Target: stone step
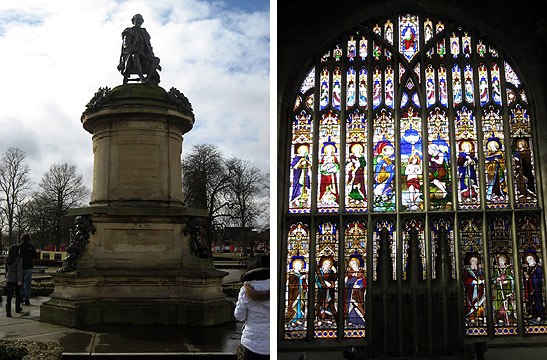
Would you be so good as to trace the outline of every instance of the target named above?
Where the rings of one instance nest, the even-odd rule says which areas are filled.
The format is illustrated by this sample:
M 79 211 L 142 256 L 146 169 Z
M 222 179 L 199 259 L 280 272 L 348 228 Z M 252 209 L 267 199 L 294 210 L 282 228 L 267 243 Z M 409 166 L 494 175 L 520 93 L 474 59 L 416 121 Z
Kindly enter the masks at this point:
M 236 360 L 237 358 L 236 354 L 226 353 L 216 353 L 195 352 L 191 353 L 107 353 L 103 354 L 97 353 L 89 354 L 91 353 L 63 353 L 62 360 L 82 360 L 86 359 L 99 360 L 149 360 L 156 359 L 163 360 L 202 359 L 231 360 Z

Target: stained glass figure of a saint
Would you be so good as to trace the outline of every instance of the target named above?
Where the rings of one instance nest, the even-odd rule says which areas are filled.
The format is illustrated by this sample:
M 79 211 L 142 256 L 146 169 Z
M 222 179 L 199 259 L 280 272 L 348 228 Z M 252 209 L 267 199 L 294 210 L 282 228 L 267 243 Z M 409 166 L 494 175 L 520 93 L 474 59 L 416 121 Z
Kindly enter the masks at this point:
M 479 193 L 479 189 L 476 169 L 478 161 L 474 149 L 473 143 L 468 141 L 464 141 L 459 144 L 460 151 L 458 155 L 458 167 L 459 189 L 460 201 L 474 203 L 478 201 Z
M 319 258 L 318 267 L 315 275 L 316 291 L 317 296 L 316 301 L 315 311 L 317 327 L 322 328 L 335 328 L 336 322 L 335 322 L 337 312 L 335 303 L 336 295 L 336 291 L 337 273 L 333 258 L 328 256 Z
M 466 324 L 471 327 L 474 326 L 486 326 L 486 318 L 485 303 L 486 299 L 484 267 L 478 254 L 472 253 L 467 256 L 465 260 L 463 275 L 462 273 L 465 290 L 465 310 Z
M 507 194 L 507 187 L 505 175 L 505 158 L 502 149 L 501 141 L 497 138 L 489 138 L 486 144 L 487 152 L 485 158 L 486 162 L 487 184 L 487 192 L 486 197 L 488 202 L 506 202 Z
M 542 325 L 546 318 L 544 303 L 544 282 L 543 271 L 538 255 L 534 252 L 528 252 L 524 254 L 522 267 L 524 292 L 523 296 L 525 313 L 526 323 L 532 325 Z
M 494 324 L 497 326 L 507 326 L 516 325 L 516 310 L 515 303 L 516 299 L 515 292 L 515 282 L 513 268 L 510 262 L 510 258 L 505 253 L 500 253 L 495 256 L 495 261 L 493 268 L 492 281 L 494 304 Z

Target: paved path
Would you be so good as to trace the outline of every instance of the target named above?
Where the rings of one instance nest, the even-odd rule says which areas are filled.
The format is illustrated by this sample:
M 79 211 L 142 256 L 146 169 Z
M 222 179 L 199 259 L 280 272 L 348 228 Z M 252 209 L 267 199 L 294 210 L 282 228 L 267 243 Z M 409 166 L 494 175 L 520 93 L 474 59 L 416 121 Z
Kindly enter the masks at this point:
M 5 314 L 5 295 L 0 310 L 0 338 L 18 338 L 27 340 L 50 341 L 58 342 L 64 349 L 64 353 L 76 355 L 88 355 L 140 353 L 168 353 L 184 355 L 229 354 L 235 354 L 237 345 L 240 339 L 242 323 L 229 323 L 221 325 L 200 328 L 172 325 L 153 325 L 141 326 L 109 325 L 81 330 L 45 323 L 39 321 L 40 304 L 50 298 L 46 297 L 31 297 L 31 306 L 23 306 L 23 313 L 17 314 L 12 310 L 13 318 L 7 318 Z

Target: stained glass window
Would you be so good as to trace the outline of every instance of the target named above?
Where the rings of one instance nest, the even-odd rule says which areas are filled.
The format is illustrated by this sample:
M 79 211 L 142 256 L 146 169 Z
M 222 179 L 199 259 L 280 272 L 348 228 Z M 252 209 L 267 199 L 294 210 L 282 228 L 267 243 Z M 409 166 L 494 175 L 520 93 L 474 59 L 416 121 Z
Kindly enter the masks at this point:
M 341 83 L 342 79 L 340 69 L 336 68 L 333 73 L 333 88 L 332 101 L 332 105 L 335 109 L 340 110 L 341 98 Z
M 533 207 L 537 206 L 537 197 L 536 182 L 532 141 L 532 134 L 530 120 L 526 110 L 517 104 L 511 111 L 511 141 L 515 187 L 515 201 L 517 207 Z
M 315 338 L 336 338 L 337 332 L 336 320 L 337 316 L 338 300 L 338 276 L 337 272 L 338 264 L 338 231 L 336 225 L 329 222 L 327 222 L 319 225 L 317 232 L 316 259 L 317 263 L 315 278 L 315 312 L 314 316 Z
M 425 43 L 429 42 L 433 36 L 433 24 L 429 18 L 424 22 L 424 33 Z
M 409 210 L 423 210 L 424 206 L 423 201 L 423 180 L 422 161 L 423 157 L 422 144 L 422 133 L 421 118 L 410 107 L 403 115 L 400 124 L 400 132 L 401 136 L 400 140 L 401 172 L 402 179 L 401 183 L 402 203 L 403 207 Z
M 356 40 L 355 40 L 352 35 L 349 41 L 348 39 L 348 49 L 347 54 L 350 61 L 353 61 L 356 56 Z
M 482 228 L 480 222 L 477 218 L 469 218 L 461 221 L 460 228 L 460 240 L 462 251 L 462 265 L 463 263 L 462 275 L 464 291 L 465 311 L 465 324 L 467 335 L 487 335 L 486 306 L 486 298 L 484 262 L 484 258 L 483 254 L 484 248 L 482 236 Z
M 346 101 L 346 108 L 348 109 L 353 106 L 355 105 L 356 99 L 356 76 L 355 69 L 351 66 L 348 70 L 347 75 L 347 80 Z
M 383 111 L 374 118 L 374 131 L 373 135 L 374 151 L 373 165 L 374 173 L 373 206 L 375 211 L 395 211 L 395 149 L 394 145 L 395 137 L 395 125 L 394 120 L 390 112 Z
M 406 60 L 410 62 L 413 58 L 419 51 L 419 26 L 418 17 L 414 15 L 407 15 L 399 17 L 399 31 L 400 37 L 399 46 L 399 50 Z
M 489 99 L 488 78 L 487 68 L 482 63 L 478 70 L 479 72 L 479 82 L 480 100 L 481 106 L 483 106 L 488 103 Z
M 445 68 L 441 65 L 440 64 L 438 71 L 438 80 L 439 98 L 440 102 L 443 106 L 448 107 L 448 88 Z
M 542 254 L 541 237 L 538 219 L 535 217 L 526 215 L 519 218 L 517 224 L 517 237 L 521 267 L 520 273 L 521 277 L 522 308 L 525 328 L 525 333 L 535 334 L 540 333 L 547 333 L 546 325 L 545 300 L 544 265 L 542 259 Z
M 329 72 L 326 67 L 321 71 L 320 78 L 320 109 L 322 110 L 326 108 L 329 102 Z
M 455 59 L 456 59 L 460 52 L 459 41 L 459 37 L 454 33 L 453 32 L 451 38 L 450 36 L 450 41 L 451 53 Z
M 477 144 L 477 129 L 475 119 L 471 110 L 467 110 L 465 106 L 462 109 L 457 111 L 455 129 L 456 127 L 456 144 L 458 151 L 457 163 L 458 167 L 458 200 L 460 209 L 480 209 L 480 194 L 479 183 L 477 173 L 478 169 Z
M 389 64 L 385 72 L 385 105 L 393 109 L 394 105 L 394 72 Z
M 309 267 L 309 245 L 310 235 L 308 225 L 301 223 L 297 223 L 290 226 L 287 243 L 287 269 L 285 313 L 285 338 L 292 339 L 301 339 L 305 337 L 307 328 L 308 296 L 308 291 L 309 285 L 308 281 Z
M 370 327 L 371 312 L 376 286 L 393 288 L 395 303 L 407 295 L 396 292 L 414 285 L 415 272 L 431 301 L 437 288 L 450 284 L 462 294 L 444 300 L 457 302 L 464 322 L 461 327 L 467 336 L 503 336 L 547 333 L 546 297 L 543 279 L 542 211 L 539 199 L 540 176 L 536 138 L 533 133 L 534 109 L 531 105 L 533 93 L 510 56 L 485 38 L 454 22 L 410 14 L 400 14 L 345 32 L 318 50 L 312 63 L 320 64 L 320 68 L 303 69 L 285 108 L 290 115 L 285 177 L 286 215 L 282 223 L 287 235 L 285 260 L 284 335 L 286 339 L 315 339 L 326 342 L 365 337 L 365 325 Z
M 453 205 L 451 177 L 451 168 L 450 164 L 451 160 L 449 125 L 445 112 L 436 107 L 435 111 L 430 113 L 428 124 L 428 135 L 429 175 L 430 207 L 432 210 L 443 209 L 452 209 Z
M 473 105 L 474 105 L 474 96 L 473 75 L 473 71 L 470 64 L 466 64 L 464 72 L 465 86 L 465 100 L 468 104 Z
M 498 110 L 494 110 L 491 106 L 489 110 L 485 110 L 482 121 L 483 126 L 484 144 L 484 154 L 485 158 L 487 191 L 486 192 L 486 202 L 488 208 L 504 208 L 508 206 L 508 200 L 507 177 L 504 141 L 503 122 Z
M 319 171 L 318 178 L 319 188 L 317 200 L 317 206 L 320 212 L 328 212 L 337 211 L 339 204 L 339 182 L 340 164 L 339 160 L 340 136 L 340 123 L 337 115 L 330 111 L 323 115 L 319 127 Z
M 518 333 L 517 328 L 517 314 L 515 286 L 516 282 L 513 261 L 512 240 L 510 222 L 507 217 L 499 216 L 494 216 L 490 218 L 488 226 L 488 236 L 490 244 L 490 259 L 492 266 L 491 278 L 490 285 L 492 289 L 492 299 L 493 319 L 495 335 L 515 335 Z
M 425 71 L 426 85 L 426 97 L 427 107 L 429 107 L 435 104 L 436 103 L 435 88 L 435 72 L 432 66 L 433 65 L 428 65 L 428 66 Z
M 492 97 L 494 102 L 499 105 L 502 105 L 502 97 L 500 81 L 500 75 L 499 68 L 496 63 L 493 63 L 491 67 L 492 89 Z
M 462 90 L 461 75 L 460 68 L 456 63 L 452 69 L 452 71 L 453 99 L 454 105 L 458 105 L 458 104 L 462 103 Z
M 367 256 L 367 230 L 365 224 L 359 221 L 352 221 L 346 226 L 345 237 L 345 253 L 346 275 L 344 279 L 345 288 L 344 293 L 345 315 L 344 336 L 349 338 L 356 337 L 365 337 L 365 298 L 367 286 L 367 266 L 366 262 Z
M 384 35 L 386 40 L 389 44 L 393 45 L 393 25 L 390 20 L 387 20 L 384 26 Z
M 359 44 L 359 54 L 363 61 L 367 56 L 367 41 L 365 37 L 363 36 L 360 41 Z
M 300 114 L 296 115 L 292 127 L 291 163 L 290 165 L 291 173 L 291 184 L 289 194 L 289 211 L 295 213 L 301 213 L 310 212 L 311 204 L 311 165 L 312 143 L 312 122 L 311 115 L 302 110 Z
M 347 142 L 346 151 L 347 155 L 346 172 L 346 211 L 366 211 L 367 207 L 367 162 L 366 158 L 367 152 L 367 121 L 364 113 L 360 113 L 358 109 L 349 116 L 347 123 L 347 131 L 346 136 Z
M 359 73 L 359 105 L 364 108 L 366 109 L 367 105 L 367 78 L 368 74 L 366 69 L 362 68 Z

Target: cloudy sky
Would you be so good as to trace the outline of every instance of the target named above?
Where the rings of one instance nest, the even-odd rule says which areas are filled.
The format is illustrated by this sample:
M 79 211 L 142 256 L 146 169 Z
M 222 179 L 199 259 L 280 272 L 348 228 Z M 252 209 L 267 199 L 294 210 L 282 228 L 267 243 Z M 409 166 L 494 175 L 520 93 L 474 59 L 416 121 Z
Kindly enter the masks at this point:
M 26 161 L 30 168 L 32 181 L 37 183 L 53 162 L 75 164 L 91 191 L 93 158 L 90 134 L 82 128 L 80 118 L 86 104 L 100 87 L 121 85 L 122 77 L 116 68 L 119 60 L 122 30 L 131 26 L 131 17 L 137 13 L 142 14 L 156 55 L 161 59 L 161 86 L 168 91 L 173 86 L 186 95 L 193 107 L 196 118 L 194 129 L 184 136 L 183 157 L 193 144 L 214 143 L 228 156 L 237 156 L 251 161 L 264 171 L 269 171 L 270 141 L 269 103 L 270 93 L 270 13 L 268 0 L 165 0 L 143 1 L 88 0 L 68 1 L 44 0 L 9 0 L 0 2 L 0 66 L 2 79 L 0 89 L 0 155 L 10 147 L 18 147 L 26 153 Z

